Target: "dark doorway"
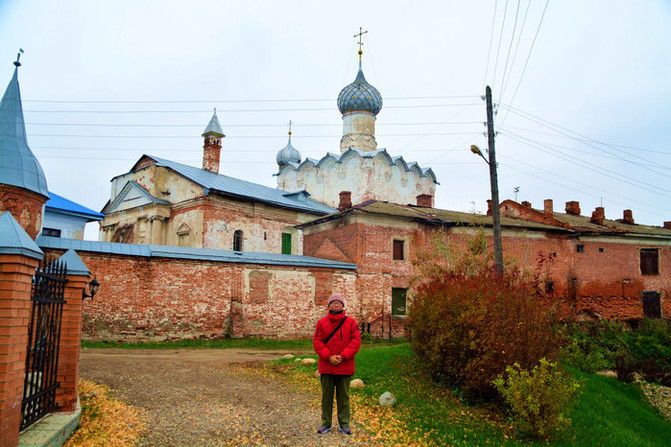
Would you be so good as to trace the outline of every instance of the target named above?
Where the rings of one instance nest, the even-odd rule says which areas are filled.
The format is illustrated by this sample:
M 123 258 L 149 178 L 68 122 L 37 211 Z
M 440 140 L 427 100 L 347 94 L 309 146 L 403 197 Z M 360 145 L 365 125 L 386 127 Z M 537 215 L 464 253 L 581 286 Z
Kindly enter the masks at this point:
M 643 313 L 645 318 L 662 318 L 661 307 L 661 293 L 653 291 L 646 291 L 642 293 L 642 297 Z

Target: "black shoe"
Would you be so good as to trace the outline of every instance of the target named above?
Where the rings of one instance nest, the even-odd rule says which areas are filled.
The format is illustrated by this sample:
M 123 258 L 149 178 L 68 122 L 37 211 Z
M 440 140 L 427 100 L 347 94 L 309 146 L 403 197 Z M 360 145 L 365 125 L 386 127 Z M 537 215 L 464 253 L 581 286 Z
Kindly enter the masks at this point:
M 320 434 L 324 434 L 332 430 L 333 427 L 326 427 L 322 426 L 318 428 L 317 433 Z
M 351 429 L 347 427 L 340 427 L 339 429 L 341 433 L 348 435 L 351 435 L 352 433 Z

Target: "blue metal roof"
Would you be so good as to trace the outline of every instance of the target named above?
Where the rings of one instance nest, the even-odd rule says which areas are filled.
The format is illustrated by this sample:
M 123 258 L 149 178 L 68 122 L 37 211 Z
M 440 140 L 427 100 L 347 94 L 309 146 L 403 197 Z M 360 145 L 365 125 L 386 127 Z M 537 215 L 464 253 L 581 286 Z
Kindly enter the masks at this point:
M 27 144 L 27 140 L 18 79 L 18 64 L 11 80 L 0 103 L 0 184 L 12 185 L 29 190 L 49 198 L 46 179 L 42 168 Z
M 155 161 L 156 165 L 168 168 L 202 186 L 211 192 L 216 192 L 250 199 L 282 207 L 322 214 L 328 214 L 336 212 L 337 210 L 310 198 L 303 200 L 294 196 L 285 196 L 286 191 L 272 188 L 187 165 L 149 155 L 144 155 Z
M 65 263 L 68 275 L 82 275 L 87 276 L 91 273 L 88 268 L 74 250 L 70 249 L 63 254 L 63 255 L 59 257 L 59 260 Z
M 50 198 L 45 205 L 46 208 L 58 213 L 74 215 L 85 218 L 89 221 L 95 221 L 103 220 L 105 215 L 83 206 L 65 198 L 52 192 L 49 192 Z
M 43 253 L 37 245 L 13 217 L 9 211 L 5 211 L 0 216 L 0 254 L 22 254 L 33 258 L 42 259 Z
M 238 252 L 234 251 L 141 244 L 129 244 L 48 237 L 41 235 L 35 241 L 42 249 L 54 249 L 82 251 L 133 256 L 184 259 L 219 262 L 271 265 L 294 267 L 317 267 L 356 270 L 357 266 L 354 264 L 304 256 L 251 252 Z

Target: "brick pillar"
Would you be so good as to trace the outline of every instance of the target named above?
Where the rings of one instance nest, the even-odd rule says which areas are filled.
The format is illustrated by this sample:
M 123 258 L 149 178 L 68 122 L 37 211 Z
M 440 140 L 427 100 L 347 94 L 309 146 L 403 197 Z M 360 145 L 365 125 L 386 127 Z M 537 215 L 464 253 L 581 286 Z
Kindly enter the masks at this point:
M 64 297 L 66 301 L 63 307 L 57 377 L 60 385 L 56 393 L 56 401 L 59 412 L 75 411 L 78 398 L 78 389 L 80 354 L 82 327 L 82 306 L 83 302 L 82 293 L 86 287 L 89 280 L 88 275 L 74 274 L 68 274 L 68 281 L 65 288 Z
M 220 156 L 222 145 L 222 141 L 220 137 L 213 135 L 207 135 L 204 140 L 202 169 L 217 173 L 219 172 L 220 164 Z
M 0 254 L 0 446 L 16 446 L 18 442 L 21 414 L 21 406 L 23 391 L 26 355 L 31 304 L 31 286 L 32 278 L 38 265 L 39 259 L 23 254 Z

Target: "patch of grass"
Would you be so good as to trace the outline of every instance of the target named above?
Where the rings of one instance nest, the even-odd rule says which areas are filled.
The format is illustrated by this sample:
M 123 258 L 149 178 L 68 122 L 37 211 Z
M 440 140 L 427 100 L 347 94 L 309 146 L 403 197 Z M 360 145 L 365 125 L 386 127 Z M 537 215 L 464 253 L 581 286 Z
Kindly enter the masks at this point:
M 368 345 L 363 347 L 356 358 L 356 378 L 362 379 L 366 385 L 364 389 L 352 391 L 354 421 L 359 426 L 363 426 L 377 438 L 391 444 L 424 446 L 441 445 L 504 445 L 611 446 L 629 445 L 644 446 L 671 446 L 671 426 L 647 402 L 636 385 L 623 383 L 598 375 L 590 375 L 571 369 L 571 374 L 585 380 L 583 392 L 571 414 L 572 427 L 547 443 L 517 437 L 513 427 L 502 412 L 492 405 L 483 404 L 477 405 L 469 404 L 460 398 L 460 392 L 435 384 L 423 367 L 419 365 L 407 343 L 392 346 Z M 306 378 L 314 374 L 315 366 L 307 367 L 294 363 L 293 370 L 303 382 L 310 382 L 316 390 L 318 381 Z M 395 407 L 383 408 L 378 405 L 378 397 L 385 391 L 391 391 L 399 401 Z M 290 368 L 292 360 L 278 360 Z
M 179 348 L 210 349 L 236 349 L 246 348 L 276 350 L 302 350 L 313 351 L 312 338 L 288 339 L 283 340 L 277 339 L 253 338 L 247 338 L 233 339 L 227 338 L 214 340 L 202 339 L 193 339 L 158 342 L 137 342 L 131 343 L 108 341 L 82 341 L 81 346 L 87 349 L 115 348 L 126 349 L 175 349 Z M 369 338 L 362 343 L 365 345 L 395 345 L 407 343 L 405 338 L 399 338 L 391 340 Z
M 597 375 L 588 375 L 572 369 L 571 373 L 577 377 L 584 377 L 586 380 L 581 398 L 570 416 L 572 420 L 572 436 L 560 441 L 555 445 L 608 446 L 628 445 L 645 446 L 671 446 L 671 427 L 647 401 L 637 385 L 622 383 L 615 379 Z

